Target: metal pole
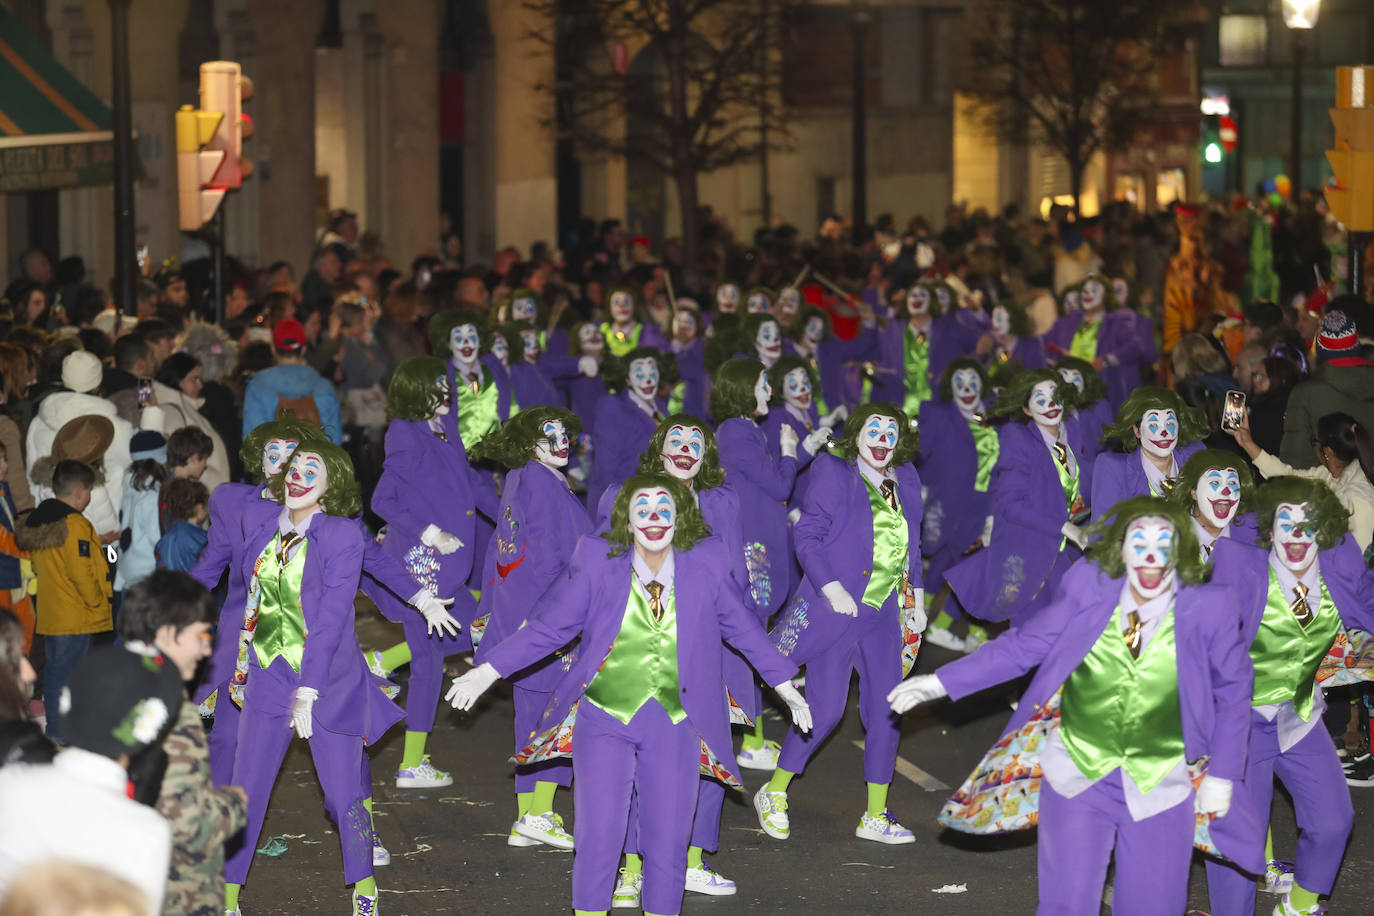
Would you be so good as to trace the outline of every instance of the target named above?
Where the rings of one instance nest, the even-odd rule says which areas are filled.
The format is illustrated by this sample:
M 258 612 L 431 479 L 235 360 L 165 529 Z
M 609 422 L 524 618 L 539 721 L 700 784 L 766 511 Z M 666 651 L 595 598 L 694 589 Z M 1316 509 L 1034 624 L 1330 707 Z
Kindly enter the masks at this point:
M 1289 176 L 1292 187 L 1292 198 L 1295 206 L 1301 196 L 1302 119 L 1302 77 L 1304 53 L 1303 29 L 1291 29 L 1293 66 L 1291 101 L 1291 123 Z
M 769 114 L 769 99 L 768 94 L 771 88 L 769 76 L 772 63 L 770 56 L 773 50 L 770 40 L 773 34 L 768 0 L 761 0 L 760 13 L 764 38 L 762 52 L 760 56 L 761 84 L 760 107 L 760 150 L 761 212 L 763 228 L 767 229 L 771 227 L 771 200 L 768 156 L 769 152 L 768 126 Z
M 111 16 L 112 70 L 114 133 L 113 145 L 114 161 L 114 270 L 115 307 L 121 313 L 134 307 L 135 254 L 135 230 L 132 161 L 132 120 L 131 105 L 128 13 L 131 0 L 108 0 Z
M 1348 292 L 1363 296 L 1365 281 L 1365 264 L 1364 253 L 1371 237 L 1371 232 L 1348 232 L 1347 276 L 1349 283 Z
M 871 15 L 865 3 L 860 0 L 854 3 L 852 23 L 853 50 L 852 121 L 853 130 L 852 145 L 852 220 L 855 231 L 867 223 L 866 206 L 866 107 L 867 103 L 865 54 L 867 33 Z

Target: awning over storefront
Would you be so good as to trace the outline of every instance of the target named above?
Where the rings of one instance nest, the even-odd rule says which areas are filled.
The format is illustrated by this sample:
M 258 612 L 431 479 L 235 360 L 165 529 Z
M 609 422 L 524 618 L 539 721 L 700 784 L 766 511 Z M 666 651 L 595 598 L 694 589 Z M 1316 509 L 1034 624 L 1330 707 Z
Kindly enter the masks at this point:
M 0 6 L 0 192 L 18 192 L 110 183 L 113 179 L 113 111 L 56 60 L 10 13 Z

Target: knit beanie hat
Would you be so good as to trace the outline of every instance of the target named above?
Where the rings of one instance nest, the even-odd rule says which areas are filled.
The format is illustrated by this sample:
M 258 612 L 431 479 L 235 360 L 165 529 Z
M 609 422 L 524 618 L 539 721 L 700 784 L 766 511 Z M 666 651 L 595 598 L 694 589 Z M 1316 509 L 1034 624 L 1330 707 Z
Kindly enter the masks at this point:
M 63 386 L 73 392 L 86 393 L 93 391 L 101 384 L 104 369 L 99 359 L 92 353 L 83 350 L 70 353 L 63 359 L 61 375 Z
M 1342 310 L 1328 310 L 1323 319 L 1317 338 L 1317 355 L 1320 362 L 1338 357 L 1349 357 L 1358 355 L 1359 340 L 1356 325 Z
M 139 430 L 130 439 L 130 456 L 133 461 L 148 459 L 152 459 L 161 464 L 166 464 L 166 452 L 167 440 L 162 434 L 153 430 Z
M 93 649 L 78 663 L 60 696 L 59 709 L 63 737 L 72 746 L 111 758 L 126 754 L 133 755 L 160 739 L 175 718 L 183 693 L 183 685 L 177 668 L 160 655 L 144 656 L 122 647 L 111 646 Z

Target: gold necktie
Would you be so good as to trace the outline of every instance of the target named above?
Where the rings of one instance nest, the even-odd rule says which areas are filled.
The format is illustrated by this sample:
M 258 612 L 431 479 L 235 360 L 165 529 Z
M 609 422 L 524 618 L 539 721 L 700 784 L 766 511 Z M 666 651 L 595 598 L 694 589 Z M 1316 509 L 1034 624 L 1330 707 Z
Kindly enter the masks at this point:
M 1160 489 L 1161 487 L 1161 496 L 1168 494 L 1173 489 L 1177 482 L 1177 478 L 1170 477 L 1166 477 L 1161 480 Z
M 292 549 L 303 540 L 302 536 L 293 531 L 285 533 L 281 536 L 277 554 L 279 566 L 284 567 L 289 563 L 291 556 Z
M 650 609 L 654 617 L 655 621 L 661 622 L 664 612 L 661 597 L 664 588 L 662 584 L 656 580 L 648 582 L 645 588 L 648 593 Z
M 1204 555 L 1209 558 L 1212 553 L 1215 545 L 1215 542 L 1203 545 Z
M 1128 625 L 1123 635 L 1127 647 L 1134 659 L 1138 659 L 1142 645 L 1142 622 L 1138 612 L 1133 610 L 1128 613 Z
M 1308 587 L 1300 582 L 1294 586 L 1293 590 L 1295 597 L 1290 609 L 1300 625 L 1305 628 L 1313 621 L 1313 612 L 1307 599 Z
M 469 373 L 467 377 L 468 381 L 468 386 L 474 394 L 480 393 L 481 385 L 481 378 L 479 374 L 475 373 Z
M 895 480 L 883 480 L 880 486 L 880 491 L 883 497 L 891 508 L 895 510 L 899 508 L 897 500 Z
M 1052 445 L 1053 453 L 1056 459 L 1065 470 L 1069 470 L 1067 447 L 1062 443 L 1057 442 Z

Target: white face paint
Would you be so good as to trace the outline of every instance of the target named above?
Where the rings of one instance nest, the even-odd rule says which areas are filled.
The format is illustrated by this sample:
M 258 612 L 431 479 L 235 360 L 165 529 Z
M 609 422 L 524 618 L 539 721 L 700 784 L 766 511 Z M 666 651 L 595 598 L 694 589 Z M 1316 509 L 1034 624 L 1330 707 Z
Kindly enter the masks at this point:
M 1118 303 L 1123 306 L 1127 304 L 1129 297 L 1129 286 L 1127 281 L 1123 278 L 1115 278 L 1112 280 L 1113 292 Z
M 643 488 L 635 491 L 630 497 L 628 519 L 631 535 L 638 549 L 644 553 L 659 554 L 671 546 L 676 526 L 677 511 L 673 498 L 665 488 Z
M 1271 533 L 1273 545 L 1272 551 L 1282 565 L 1298 576 L 1302 575 L 1317 558 L 1317 548 L 1315 540 L 1315 530 L 1309 530 L 1306 504 L 1284 504 L 1277 506 Z
M 323 497 L 328 486 L 328 474 L 323 458 L 314 452 L 296 453 L 286 473 L 284 505 L 289 509 L 296 510 L 315 507 Z
M 497 358 L 503 366 L 507 364 L 509 355 L 509 346 L 504 336 L 498 333 L 493 336 L 490 348 L 491 354 Z
M 799 291 L 794 288 L 786 288 L 779 293 L 778 307 L 779 313 L 782 318 L 789 321 L 796 314 L 800 307 L 801 299 Z
M 629 368 L 629 379 L 632 390 L 644 400 L 649 401 L 656 397 L 659 384 L 659 370 L 656 360 L 647 357 L 633 360 Z
M 1198 516 L 1210 526 L 1219 529 L 1224 529 L 1236 515 L 1240 494 L 1240 480 L 1236 468 L 1209 468 L 1199 479 L 1194 492 L 1195 502 Z
M 909 315 L 914 316 L 923 316 L 929 313 L 931 302 L 931 294 L 929 289 L 923 286 L 914 286 L 908 292 L 906 302 Z
M 772 389 L 766 371 L 760 373 L 755 385 L 754 391 L 756 399 L 756 416 L 761 417 L 766 416 L 769 409 L 768 405 L 772 395 Z
M 536 361 L 541 354 L 541 351 L 538 331 L 533 329 L 522 329 L 520 333 L 523 349 L 523 355 L 524 359 L 530 362 Z
M 952 303 L 952 297 L 950 289 L 942 285 L 935 288 L 936 298 L 940 305 L 943 313 L 948 314 Z
M 669 429 L 664 441 L 661 460 L 664 469 L 669 475 L 685 482 L 690 482 L 699 473 L 705 449 L 705 436 L 703 430 L 694 426 L 675 425 Z
M 717 310 L 723 313 L 732 313 L 737 311 L 740 293 L 737 285 L 732 283 L 721 284 L 716 291 Z
M 1082 308 L 1087 312 L 1096 312 L 1105 306 L 1106 296 L 1106 287 L 1100 280 L 1090 279 L 1082 286 L 1080 299 Z
M 1129 584 L 1138 597 L 1149 600 L 1163 594 L 1172 584 L 1176 571 L 1173 561 L 1175 534 L 1174 526 L 1168 519 L 1160 516 L 1143 516 L 1133 519 L 1128 525 L 1121 549 Z
M 262 470 L 264 479 L 268 479 L 279 473 L 287 459 L 298 444 L 298 440 L 278 438 L 269 439 L 265 447 L 262 458 Z
M 533 322 L 537 314 L 537 304 L 532 297 L 523 296 L 514 300 L 511 309 L 513 320 L 517 322 Z
M 628 292 L 621 291 L 612 294 L 609 305 L 609 310 L 612 323 L 619 324 L 629 324 L 633 319 L 633 299 Z
M 746 302 L 746 313 L 763 313 L 768 311 L 771 307 L 771 300 L 765 293 L 754 293 L 749 296 Z
M 1076 369 L 1062 367 L 1057 370 L 1059 374 L 1064 380 L 1073 384 L 1080 394 L 1085 390 L 1085 380 L 1082 372 Z
M 771 365 L 781 355 L 782 337 L 779 325 L 773 321 L 766 321 L 758 329 L 754 343 L 758 354 L 765 363 Z
M 976 411 L 980 405 L 982 380 L 978 372 L 971 368 L 962 368 L 955 371 L 951 377 L 951 389 L 956 405 L 965 413 Z
M 808 371 L 803 368 L 796 368 L 789 371 L 783 379 L 783 398 L 785 403 L 803 411 L 809 410 L 813 400 L 812 385 Z
M 998 305 L 993 310 L 990 318 L 992 330 L 999 336 L 1005 336 L 1011 333 L 1011 326 L 1010 315 L 1006 307 Z
M 1177 445 L 1178 437 L 1178 423 L 1176 415 L 1172 409 L 1153 409 L 1145 411 L 1136 429 L 1142 447 L 1148 454 L 1161 458 L 1166 458 L 1172 455 Z
M 675 338 L 681 341 L 689 341 L 695 338 L 697 331 L 697 321 L 696 316 L 693 312 L 684 309 L 676 312 L 673 319 L 673 331 Z
M 569 439 L 564 422 L 557 420 L 551 420 L 544 423 L 542 429 L 543 437 L 535 443 L 534 451 L 535 459 L 549 468 L 560 469 L 566 466 L 569 460 Z
M 437 392 L 431 398 L 431 414 L 436 417 L 446 416 L 450 411 L 449 401 L 450 397 L 450 391 L 447 376 L 440 376 L 436 383 Z
M 475 325 L 471 324 L 462 324 L 452 329 L 450 333 L 450 351 L 454 360 L 460 363 L 467 364 L 473 363 L 477 358 L 480 346 L 480 336 Z
M 1067 314 L 1081 309 L 1079 294 L 1077 290 L 1072 290 L 1065 293 L 1063 299 L 1063 304 L 1064 312 Z
M 814 315 L 807 320 L 804 329 L 804 339 L 807 344 L 814 347 L 821 341 L 824 334 L 825 324 L 823 319 L 818 316 Z
M 1034 422 L 1045 427 L 1058 427 L 1062 418 L 1063 408 L 1054 395 L 1058 385 L 1054 382 L 1047 380 L 1038 383 L 1033 387 L 1025 409 Z
M 875 414 L 868 417 L 864 422 L 858 437 L 858 451 L 860 459 L 875 470 L 882 471 L 890 465 L 900 433 L 897 419 L 881 415 Z
M 604 346 L 604 337 L 596 326 L 589 322 L 580 326 L 578 330 L 578 342 L 581 353 L 585 355 L 600 355 Z

